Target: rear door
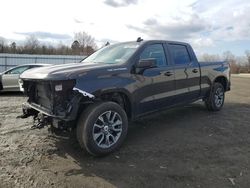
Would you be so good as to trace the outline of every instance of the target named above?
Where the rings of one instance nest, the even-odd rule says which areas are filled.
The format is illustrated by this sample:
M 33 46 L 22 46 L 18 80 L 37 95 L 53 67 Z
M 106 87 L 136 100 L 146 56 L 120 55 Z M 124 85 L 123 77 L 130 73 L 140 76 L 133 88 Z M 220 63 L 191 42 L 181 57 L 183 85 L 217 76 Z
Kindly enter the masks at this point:
M 188 45 L 181 44 L 169 43 L 168 46 L 172 59 L 175 65 L 175 77 L 176 83 L 175 81 L 176 93 L 177 97 L 176 98 L 176 103 L 180 103 L 192 100 L 198 98 L 200 94 L 200 70 L 199 65 L 196 60 L 193 57 L 192 51 Z
M 174 81 L 174 68 L 169 62 L 168 56 L 166 56 L 165 43 L 154 43 L 146 46 L 143 50 L 139 55 L 138 60 L 152 58 L 156 59 L 157 67 L 155 68 L 146 69 L 143 73 L 139 74 L 135 74 L 136 84 L 137 89 L 134 95 L 136 99 L 137 104 L 136 105 L 136 114 L 142 114 L 160 109 L 168 106 L 171 101 L 170 97 L 174 95 L 175 88 Z

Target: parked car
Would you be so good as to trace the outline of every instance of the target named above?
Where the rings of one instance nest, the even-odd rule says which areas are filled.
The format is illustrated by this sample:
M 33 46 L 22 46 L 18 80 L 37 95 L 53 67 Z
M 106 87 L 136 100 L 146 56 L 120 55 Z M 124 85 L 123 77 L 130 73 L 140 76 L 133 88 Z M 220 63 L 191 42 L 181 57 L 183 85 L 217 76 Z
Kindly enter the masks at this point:
M 91 55 L 78 64 L 67 64 L 49 67 L 40 68 L 33 71 L 26 71 L 20 76 L 24 83 L 23 87 L 28 98 L 27 103 L 23 107 L 23 117 L 34 116 L 37 122 L 36 126 L 39 128 L 49 124 L 59 129 L 64 129 L 76 127 L 77 138 L 82 148 L 84 148 L 91 154 L 98 156 L 107 154 L 119 148 L 123 142 L 127 134 L 128 126 L 128 120 L 132 121 L 149 113 L 154 112 L 179 105 L 183 105 L 189 103 L 202 99 L 209 111 L 218 111 L 223 107 L 225 96 L 225 92 L 230 90 L 230 68 L 228 62 L 198 62 L 195 54 L 191 46 L 187 43 L 157 40 L 145 41 L 140 40 L 136 42 L 128 42 L 107 46 Z
M 48 66 L 50 64 L 24 64 L 26 65 L 17 66 L 6 71 L 2 73 L 0 73 L 0 91 L 20 91 L 19 80 L 20 74 L 21 74 L 25 71 L 29 69 L 31 69 L 44 66 Z

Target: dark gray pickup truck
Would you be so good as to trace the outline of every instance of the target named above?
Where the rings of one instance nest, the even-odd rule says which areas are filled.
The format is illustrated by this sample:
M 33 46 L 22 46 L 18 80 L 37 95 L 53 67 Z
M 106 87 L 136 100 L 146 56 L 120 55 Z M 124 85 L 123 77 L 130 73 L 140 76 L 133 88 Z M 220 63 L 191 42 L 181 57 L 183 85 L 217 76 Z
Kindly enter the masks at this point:
M 90 153 L 94 155 L 105 155 L 119 148 L 126 137 L 128 125 L 128 120 L 134 120 L 149 113 L 184 104 L 189 103 L 202 99 L 209 111 L 217 111 L 221 109 L 224 103 L 225 92 L 230 90 L 230 68 L 227 62 L 199 63 L 191 46 L 187 43 L 157 40 L 146 41 L 138 40 L 134 42 L 125 42 L 107 46 L 99 50 L 85 59 L 80 63 L 60 65 L 40 68 L 24 72 L 21 76 L 25 93 L 28 97 L 28 101 L 23 106 L 23 113 L 22 117 L 34 116 L 35 126 L 39 128 L 49 124 L 52 128 L 61 129 L 72 129 L 76 126 L 77 138 L 82 148 L 84 148 Z

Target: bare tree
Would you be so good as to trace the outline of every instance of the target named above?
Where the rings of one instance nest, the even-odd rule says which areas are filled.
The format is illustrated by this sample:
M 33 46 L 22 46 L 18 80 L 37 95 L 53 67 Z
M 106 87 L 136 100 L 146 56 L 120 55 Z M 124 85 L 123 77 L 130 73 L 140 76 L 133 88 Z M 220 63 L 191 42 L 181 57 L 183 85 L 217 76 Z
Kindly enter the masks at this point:
M 233 53 L 230 51 L 225 51 L 223 54 L 223 60 L 231 62 L 229 61 L 235 61 L 235 57 Z
M 6 41 L 5 38 L 4 38 L 0 36 L 0 45 L 4 45 Z
M 80 54 L 80 49 L 81 51 L 80 47 L 80 43 L 76 40 L 72 43 L 71 48 L 73 52 L 73 54 Z
M 26 51 L 32 54 L 36 53 L 36 52 L 39 47 L 39 42 L 37 38 L 33 35 L 31 35 L 27 37 L 26 40 L 25 45 L 24 47 Z
M 97 47 L 95 41 L 95 40 L 92 36 L 85 32 L 77 32 L 79 33 L 75 33 L 74 38 L 75 41 L 78 41 L 79 45 L 80 43 L 80 48 L 84 56 L 85 55 L 90 55 L 90 53 L 94 53 L 93 52 Z
M 250 73 L 250 51 L 248 49 L 245 53 L 247 58 L 248 64 L 248 73 Z
M 202 61 L 209 62 L 215 61 L 219 61 L 221 59 L 219 55 L 204 54 L 200 57 L 201 62 Z
M 16 44 L 15 41 L 14 43 L 13 41 L 10 45 L 11 54 L 12 53 L 16 53 L 16 47 L 17 49 Z
M 56 52 L 57 50 L 56 54 L 61 55 L 71 55 L 72 53 L 72 49 L 66 45 L 61 42 L 61 44 L 60 42 L 56 48 Z
M 76 40 L 72 43 L 71 48 L 74 49 L 79 49 L 80 47 L 80 43 Z
M 5 42 L 6 42 L 5 38 L 1 37 L 0 38 L 0 53 L 4 53 Z
M 230 65 L 231 69 L 231 72 L 234 73 L 240 73 L 240 66 L 237 62 L 237 60 L 234 54 L 230 51 L 227 51 L 223 53 L 223 60 L 227 61 Z

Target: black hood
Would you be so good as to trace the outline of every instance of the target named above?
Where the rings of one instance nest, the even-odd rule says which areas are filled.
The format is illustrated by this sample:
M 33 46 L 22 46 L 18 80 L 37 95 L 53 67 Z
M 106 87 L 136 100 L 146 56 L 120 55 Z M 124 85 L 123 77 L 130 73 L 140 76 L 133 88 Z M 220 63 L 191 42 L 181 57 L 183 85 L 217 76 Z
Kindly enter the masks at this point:
M 103 68 L 113 66 L 109 64 L 91 63 L 71 63 L 69 64 L 63 64 L 52 66 L 37 68 L 28 70 L 21 74 L 20 78 L 25 80 L 26 79 L 35 79 L 42 80 L 40 79 L 47 80 L 65 80 L 77 78 L 77 77 L 85 75 L 89 71 L 95 69 Z

